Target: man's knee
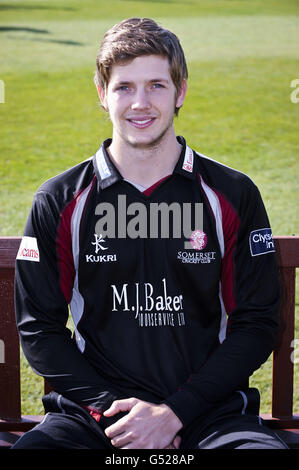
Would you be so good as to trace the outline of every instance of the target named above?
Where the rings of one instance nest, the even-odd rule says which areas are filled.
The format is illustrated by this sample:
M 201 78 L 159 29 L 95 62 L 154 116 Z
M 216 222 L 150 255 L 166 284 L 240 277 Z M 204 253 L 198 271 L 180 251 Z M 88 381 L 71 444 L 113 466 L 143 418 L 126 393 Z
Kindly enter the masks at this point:
M 57 449 L 57 442 L 50 436 L 37 429 L 33 429 L 23 434 L 18 440 L 11 448 L 12 449 Z

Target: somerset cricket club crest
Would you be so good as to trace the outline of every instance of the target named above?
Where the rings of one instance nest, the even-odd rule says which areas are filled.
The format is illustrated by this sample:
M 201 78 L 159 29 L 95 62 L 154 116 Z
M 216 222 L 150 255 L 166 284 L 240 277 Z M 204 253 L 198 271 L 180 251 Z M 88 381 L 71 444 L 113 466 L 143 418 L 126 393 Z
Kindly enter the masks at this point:
M 199 250 L 200 250 L 204 249 L 207 243 L 207 236 L 203 231 L 199 230 L 194 230 L 196 231 L 192 232 L 190 242 L 194 249 Z

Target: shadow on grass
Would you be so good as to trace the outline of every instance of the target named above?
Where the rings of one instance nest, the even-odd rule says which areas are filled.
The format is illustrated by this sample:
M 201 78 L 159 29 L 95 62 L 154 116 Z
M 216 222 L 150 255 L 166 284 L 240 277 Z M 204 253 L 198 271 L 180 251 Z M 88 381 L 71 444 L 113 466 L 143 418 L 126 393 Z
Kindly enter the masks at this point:
M 85 44 L 80 42 L 71 40 L 48 39 L 42 38 L 33 38 L 27 37 L 9 36 L 14 39 L 18 39 L 23 41 L 28 40 L 26 41 L 44 42 L 60 44 L 66 45 L 77 46 L 82 46 Z M 47 30 L 33 28 L 29 27 L 7 26 L 0 26 L 0 33 L 3 32 L 26 32 L 38 34 L 51 34 L 51 32 Z
M 46 5 L 29 5 L 13 4 L 15 5 L 9 4 L 3 4 L 1 5 L 0 6 L 0 11 L 3 10 L 56 10 L 73 11 L 77 10 L 77 9 L 73 7 L 69 7 L 63 6 L 65 7 Z
M 3 32 L 17 31 L 21 31 L 43 34 L 49 34 L 49 31 L 47 30 L 38 29 L 34 28 L 27 27 L 9 26 L 0 26 L 0 33 Z

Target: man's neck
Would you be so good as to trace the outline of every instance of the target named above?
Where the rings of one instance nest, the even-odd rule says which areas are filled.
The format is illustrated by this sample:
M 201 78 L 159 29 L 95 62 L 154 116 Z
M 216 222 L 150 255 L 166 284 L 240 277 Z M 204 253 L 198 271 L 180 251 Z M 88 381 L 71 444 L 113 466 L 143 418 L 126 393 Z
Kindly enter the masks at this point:
M 164 177 L 172 174 L 182 149 L 174 134 L 171 138 L 165 139 L 155 146 L 140 148 L 132 146 L 114 137 L 111 144 L 107 150 L 113 162 L 122 176 L 124 178 L 145 187 L 149 187 Z

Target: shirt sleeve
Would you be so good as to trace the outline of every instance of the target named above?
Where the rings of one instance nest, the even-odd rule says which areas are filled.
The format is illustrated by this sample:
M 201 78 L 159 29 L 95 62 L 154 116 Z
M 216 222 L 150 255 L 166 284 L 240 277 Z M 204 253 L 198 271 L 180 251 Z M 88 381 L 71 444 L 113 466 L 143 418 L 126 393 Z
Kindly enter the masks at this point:
M 222 270 L 225 276 L 232 276 L 232 282 L 223 283 L 229 292 L 222 292 L 229 301 L 231 311 L 227 311 L 228 316 L 226 336 L 224 340 L 212 354 L 200 370 L 193 374 L 186 383 L 182 384 L 179 390 L 167 398 L 165 402 L 177 415 L 185 426 L 195 418 L 205 414 L 216 405 L 224 401 L 236 390 L 247 384 L 249 378 L 267 359 L 274 348 L 278 326 L 279 287 L 273 240 L 268 218 L 259 192 L 255 185 L 250 180 L 244 186 L 237 211 L 238 221 L 226 240 L 226 247 L 231 250 L 231 256 L 224 256 Z
M 15 299 L 16 319 L 22 347 L 27 360 L 36 373 L 44 377 L 53 389 L 67 398 L 84 406 L 103 411 L 119 396 L 119 392 L 110 386 L 89 363 L 77 347 L 72 337 L 71 331 L 66 326 L 68 318 L 68 305 L 60 285 L 57 251 L 56 243 L 60 212 L 55 199 L 48 193 L 40 191 L 36 194 L 27 222 L 16 261 L 15 278 Z

